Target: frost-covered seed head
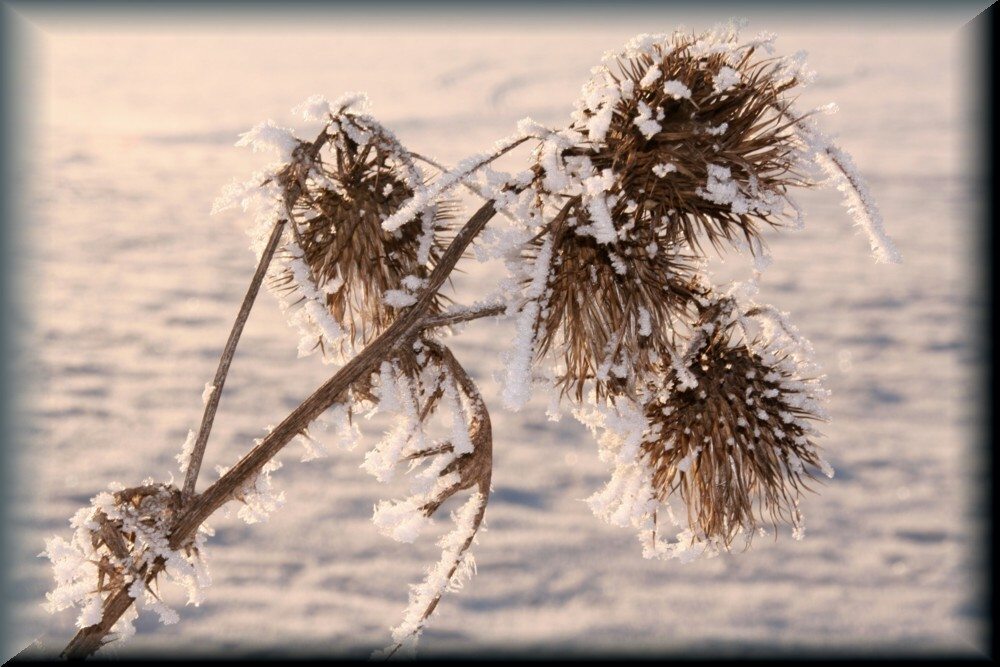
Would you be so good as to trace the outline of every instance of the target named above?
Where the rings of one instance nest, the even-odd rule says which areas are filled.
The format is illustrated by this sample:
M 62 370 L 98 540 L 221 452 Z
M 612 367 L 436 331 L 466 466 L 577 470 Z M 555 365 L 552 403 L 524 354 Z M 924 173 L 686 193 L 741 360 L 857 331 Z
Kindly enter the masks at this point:
M 581 400 L 588 385 L 593 385 L 599 397 L 627 392 L 634 378 L 641 378 L 654 370 L 655 360 L 672 354 L 678 322 L 690 317 L 694 299 L 704 289 L 698 280 L 698 261 L 652 227 L 640 227 L 614 244 L 603 244 L 591 236 L 578 234 L 574 228 L 558 220 L 551 230 L 552 253 L 558 262 L 548 276 L 546 307 L 539 315 L 538 326 L 541 332 L 537 351 L 540 356 L 553 351 L 565 367 L 556 377 L 563 389 Z M 526 249 L 529 261 L 536 261 L 543 239 Z M 657 250 L 650 253 L 649 248 L 654 242 Z
M 94 496 L 90 507 L 82 508 L 71 521 L 76 533 L 69 542 L 57 537 L 48 540 L 45 555 L 52 561 L 57 587 L 46 595 L 50 612 L 75 606 L 81 608 L 76 627 L 84 628 L 101 623 L 108 598 L 126 586 L 132 598 L 158 613 L 165 624 L 176 623 L 177 613 L 162 603 L 155 590 L 162 576 L 188 587 L 189 601 L 197 603 L 200 599 L 200 590 L 210 583 L 204 562 L 203 535 L 199 533 L 187 540 L 176 551 L 169 546 L 170 531 L 183 508 L 180 489 L 168 484 L 156 484 L 148 479 L 143 485 Z M 121 639 L 135 632 L 131 621 L 137 615 L 135 611 L 120 618 L 112 629 Z
M 763 226 L 781 224 L 786 214 L 787 192 L 790 186 L 807 185 L 800 145 L 788 119 L 789 92 L 801 83 L 797 71 L 790 71 L 789 59 L 761 57 L 755 44 L 742 44 L 734 31 L 699 34 L 679 32 L 650 41 L 641 48 L 629 48 L 617 54 L 610 67 L 596 68 L 575 111 L 573 128 L 585 139 L 564 154 L 567 160 L 587 158 L 595 172 L 614 175 L 604 190 L 617 200 L 608 208 L 615 226 L 655 227 L 697 249 L 706 238 L 713 246 L 756 240 Z
M 697 387 L 681 388 L 682 381 L 676 369 L 669 369 L 659 387 L 650 387 L 654 397 L 646 406 L 646 417 L 653 426 L 642 443 L 643 457 L 652 470 L 652 485 L 661 503 L 677 491 L 686 505 L 690 527 L 701 539 L 728 545 L 742 532 L 750 539 L 761 522 L 799 524 L 796 501 L 818 469 L 827 470 L 815 444 L 811 422 L 822 418 L 823 412 L 817 401 L 826 395 L 817 380 L 798 377 L 796 362 L 785 352 L 772 348 L 761 339 L 746 340 L 737 321 L 725 317 L 725 302 L 720 302 L 703 312 L 702 323 L 713 322 L 711 333 L 704 336 L 687 369 L 697 382 Z M 758 398 L 754 408 L 738 397 L 751 393 Z
M 386 297 L 387 292 L 400 291 L 406 278 L 425 279 L 439 257 L 445 241 L 441 236 L 456 207 L 450 202 L 439 202 L 394 231 L 385 231 L 382 223 L 412 198 L 416 189 L 424 185 L 417 179 L 412 157 L 394 140 L 386 140 L 384 129 L 367 117 L 346 116 L 328 128 L 322 151 L 317 151 L 306 174 L 295 174 L 299 189 L 285 188 L 298 194 L 290 204 L 296 219 L 292 234 L 315 287 L 335 321 L 349 333 L 349 340 L 366 343 L 383 331 L 396 317 L 395 303 Z M 294 290 L 300 277 L 287 270 L 276 277 L 275 287 Z M 342 129 L 353 122 L 359 131 L 347 132 Z

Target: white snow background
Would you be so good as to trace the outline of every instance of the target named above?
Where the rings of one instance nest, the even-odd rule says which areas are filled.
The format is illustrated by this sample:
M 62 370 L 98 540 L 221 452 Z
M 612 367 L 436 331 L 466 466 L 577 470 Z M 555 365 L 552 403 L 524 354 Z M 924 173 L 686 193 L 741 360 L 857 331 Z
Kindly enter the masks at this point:
M 836 101 L 841 112 L 821 119 L 866 174 L 905 263 L 877 266 L 834 191 L 803 192 L 807 229 L 768 236 L 776 262 L 763 277 L 761 298 L 788 312 L 816 349 L 833 394 L 823 445 L 837 476 L 804 500 L 806 539 L 756 540 L 753 550 L 689 564 L 644 560 L 632 531 L 608 527 L 581 500 L 602 486 L 608 473 L 588 432 L 572 418 L 549 422 L 542 396 L 516 415 L 503 410 L 495 378 L 512 326 L 477 322 L 453 342 L 456 353 L 476 377 L 492 410 L 495 442 L 494 492 L 476 552 L 479 572 L 459 594 L 447 594 L 420 645 L 423 654 L 454 650 L 719 652 L 889 650 L 980 651 L 979 529 L 973 509 L 979 482 L 973 316 L 981 304 L 974 258 L 978 237 L 968 107 L 971 34 L 954 15 L 922 22 L 804 16 L 791 20 L 751 12 L 747 33 L 773 29 L 783 54 L 805 49 L 819 77 L 802 98 L 802 107 Z M 527 115 L 551 127 L 564 125 L 591 66 L 636 33 L 707 27 L 717 19 L 666 10 L 556 19 L 525 12 L 521 18 L 344 18 L 246 23 L 53 24 L 34 36 L 37 92 L 21 265 L 31 290 L 20 293 L 29 316 L 22 367 L 31 379 L 17 416 L 27 426 L 16 453 L 18 486 L 11 512 L 14 534 L 11 642 L 23 646 L 42 633 L 56 645 L 72 637 L 74 611 L 49 617 L 41 606 L 51 581 L 49 561 L 36 557 L 50 534 L 70 535 L 69 516 L 113 480 L 130 484 L 176 472 L 175 455 L 201 415 L 201 399 L 254 266 L 239 213 L 208 217 L 214 198 L 233 177 L 244 179 L 265 159 L 233 146 L 239 134 L 264 118 L 295 125 L 290 109 L 311 95 L 367 90 L 375 113 L 411 148 L 449 163 L 489 148 Z M 273 479 L 288 501 L 267 523 L 252 526 L 216 516 L 209 548 L 214 582 L 200 608 L 180 605 L 181 623 L 166 627 L 144 615 L 134 640 L 105 649 L 110 656 L 152 651 L 367 653 L 385 644 L 406 603 L 407 589 L 438 556 L 433 538 L 405 546 L 381 536 L 370 521 L 374 503 L 395 494 L 359 469 L 363 450 L 303 464 L 295 444 Z M 296 358 L 296 337 L 268 293 L 262 293 L 245 332 L 222 399 L 200 487 L 218 464 L 229 465 L 333 372 L 315 357 Z M 472 298 L 489 291 L 498 269 L 469 260 L 457 285 Z M 749 277 L 750 261 L 732 254 L 716 264 L 719 278 Z

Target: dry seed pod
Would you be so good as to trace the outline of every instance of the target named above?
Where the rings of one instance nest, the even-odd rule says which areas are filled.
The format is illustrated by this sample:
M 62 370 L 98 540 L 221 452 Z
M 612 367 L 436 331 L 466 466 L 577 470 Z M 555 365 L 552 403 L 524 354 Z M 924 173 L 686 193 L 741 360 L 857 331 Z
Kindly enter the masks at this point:
M 531 186 L 541 209 L 559 211 L 524 255 L 534 269 L 526 271 L 525 296 L 533 301 L 535 351 L 558 350 L 566 367 L 556 372 L 557 380 L 580 401 L 592 381 L 599 398 L 629 394 L 635 381 L 648 375 L 657 361 L 672 355 L 677 321 L 691 316 L 694 299 L 703 294 L 697 260 L 705 239 L 718 248 L 725 242 L 762 253 L 761 228 L 781 224 L 789 213 L 799 210 L 788 197 L 789 187 L 811 183 L 803 174 L 816 170 L 789 117 L 786 93 L 799 83 L 795 59 L 759 58 L 759 43 L 740 43 L 735 30 L 640 37 L 609 58 L 612 67 L 597 67 L 584 89 L 569 129 L 546 134 L 536 153 Z M 544 290 L 533 284 L 541 267 L 549 271 Z
M 424 186 L 423 178 L 404 149 L 387 130 L 368 117 L 342 114 L 329 124 L 322 151 L 317 151 L 296 188 L 285 187 L 294 194 L 289 203 L 293 219 L 289 241 L 284 248 L 285 269 L 273 280 L 276 289 L 315 295 L 329 313 L 335 326 L 346 333 L 344 344 L 370 342 L 394 320 L 397 309 L 411 303 L 439 257 L 444 244 L 443 234 L 455 208 L 453 202 L 437 202 L 407 223 L 390 233 L 381 224 Z M 325 349 L 336 335 L 316 335 L 314 344 Z
M 791 206 L 787 199 L 788 187 L 808 185 L 809 166 L 786 113 L 790 100 L 787 94 L 801 82 L 793 59 L 760 57 L 758 43 L 740 44 L 735 30 L 694 34 L 678 32 L 668 36 L 641 36 L 611 58 L 612 67 L 596 67 L 574 114 L 574 128 L 584 139 L 563 154 L 565 159 L 586 158 L 591 179 L 603 179 L 599 193 L 616 232 L 629 225 L 657 228 L 697 249 L 705 239 L 718 248 L 725 242 L 757 246 L 762 225 L 780 225 Z
M 563 388 L 581 401 L 588 383 L 593 385 L 599 397 L 627 392 L 635 379 L 652 372 L 657 361 L 672 356 L 678 318 L 688 314 L 694 298 L 704 291 L 697 280 L 699 262 L 658 230 L 649 226 L 633 229 L 630 235 L 612 244 L 601 244 L 591 236 L 578 234 L 576 228 L 588 214 L 582 208 L 574 207 L 568 215 L 557 220 L 548 236 L 528 246 L 529 261 L 536 262 L 545 244 L 550 247 L 552 261 L 542 308 L 539 313 L 537 354 L 541 356 L 554 349 L 562 362 L 562 369 L 556 378 Z
M 140 486 L 99 493 L 91 501 L 91 505 L 78 511 L 70 522 L 75 530 L 70 542 L 58 537 L 47 540 L 45 554 L 56 565 L 58 588 L 47 595 L 47 605 L 52 611 L 74 606 L 80 607 L 76 626 L 84 628 L 100 622 L 106 605 L 119 590 L 126 589 L 130 597 L 158 614 L 162 622 L 169 624 L 178 621 L 178 614 L 161 600 L 157 591 L 162 579 L 182 584 L 188 589 L 189 602 L 199 603 L 202 591 L 210 582 L 205 565 L 204 539 L 210 531 L 205 528 L 174 550 L 169 545 L 169 531 L 183 510 L 181 490 L 171 484 L 155 483 L 150 478 Z M 134 621 L 138 613 L 134 606 L 118 618 L 111 629 L 119 640 L 135 633 Z
M 685 504 L 691 530 L 700 539 L 728 547 L 738 534 L 745 533 L 748 541 L 760 524 L 786 522 L 800 529 L 797 499 L 818 470 L 833 475 L 817 449 L 812 423 L 825 417 L 820 402 L 826 395 L 817 378 L 802 377 L 802 363 L 763 335 L 748 337 L 731 301 L 722 299 L 703 311 L 684 368 L 672 367 L 666 371 L 662 388 L 651 387 L 652 398 L 644 407 L 648 427 L 642 443 L 642 458 L 652 471 L 652 487 L 658 501 L 664 502 L 677 491 Z

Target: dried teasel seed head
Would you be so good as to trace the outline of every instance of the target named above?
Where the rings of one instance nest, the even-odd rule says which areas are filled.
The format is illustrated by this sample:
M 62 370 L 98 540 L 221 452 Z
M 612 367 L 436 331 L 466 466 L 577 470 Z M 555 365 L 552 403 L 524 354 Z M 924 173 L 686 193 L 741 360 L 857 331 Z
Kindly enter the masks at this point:
M 695 299 L 705 291 L 699 279 L 700 261 L 659 230 L 648 226 L 631 230 L 630 234 L 611 244 L 601 244 L 592 236 L 578 233 L 578 226 L 586 224 L 587 212 L 578 206 L 571 206 L 556 220 L 547 236 L 535 240 L 525 251 L 528 261 L 536 263 L 548 257 L 551 264 L 538 315 L 538 357 L 553 351 L 560 362 L 556 378 L 562 389 L 580 401 L 591 386 L 599 399 L 629 392 L 637 380 L 654 371 L 659 360 L 672 356 L 679 321 L 690 318 Z
M 658 501 L 664 502 L 677 491 L 685 504 L 691 530 L 700 540 L 726 547 L 742 532 L 749 541 L 760 524 L 785 522 L 801 529 L 797 500 L 819 469 L 832 476 L 816 445 L 812 423 L 825 417 L 820 402 L 827 395 L 815 377 L 803 377 L 802 371 L 810 372 L 805 363 L 765 336 L 745 333 L 746 319 L 737 315 L 732 300 L 717 301 L 703 312 L 685 362 L 667 370 L 662 387 L 650 387 L 652 397 L 644 408 L 648 427 L 642 443 L 642 456 L 652 473 L 652 486 Z
M 671 35 L 639 36 L 618 53 L 605 57 L 606 64 L 594 69 L 574 112 L 572 130 L 580 135 L 576 144 L 562 153 L 567 169 L 585 184 L 584 200 L 589 210 L 609 218 L 602 233 L 609 237 L 629 226 L 657 228 L 697 249 L 706 238 L 718 250 L 725 242 L 759 251 L 761 228 L 780 224 L 797 209 L 788 199 L 789 187 L 810 185 L 806 174 L 813 172 L 788 117 L 789 93 L 803 81 L 798 59 L 762 56 L 760 41 L 741 42 L 734 28 L 697 34 L 676 32 Z
M 424 187 L 424 178 L 410 155 L 387 129 L 369 117 L 343 113 L 333 118 L 298 182 L 285 186 L 294 195 L 289 203 L 293 218 L 289 242 L 284 249 L 287 268 L 275 278 L 275 288 L 316 294 L 338 328 L 346 331 L 345 343 L 368 343 L 393 321 L 397 309 L 414 299 L 443 250 L 443 235 L 456 208 L 453 202 L 437 202 L 397 229 L 388 232 L 381 224 Z M 316 346 L 325 347 L 334 336 L 316 336 Z

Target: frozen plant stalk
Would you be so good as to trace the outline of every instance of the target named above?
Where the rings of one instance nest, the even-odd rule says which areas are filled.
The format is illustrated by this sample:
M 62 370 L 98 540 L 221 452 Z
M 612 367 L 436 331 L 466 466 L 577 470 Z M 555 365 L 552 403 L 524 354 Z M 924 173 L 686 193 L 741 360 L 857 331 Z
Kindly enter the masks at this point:
M 178 456 L 185 487 L 155 483 L 99 494 L 73 518 L 73 540 L 51 539 L 46 547 L 58 584 L 48 599 L 52 612 L 76 607 L 79 631 L 64 651 L 68 658 L 88 657 L 111 638 L 128 636 L 137 608 L 151 608 L 168 624 L 179 617 L 159 601 L 157 586 L 165 577 L 189 586 L 193 604 L 208 581 L 204 565 L 205 520 L 232 500 L 244 504 L 238 515 L 251 523 L 267 519 L 285 500 L 271 476 L 281 467 L 275 456 L 294 440 L 304 444 L 303 461 L 328 456 L 324 433 L 350 451 L 358 443 L 357 412 L 379 412 L 393 417 L 393 427 L 365 453 L 360 467 L 383 482 L 405 473 L 411 482 L 407 497 L 378 503 L 372 520 L 381 532 L 403 542 L 416 541 L 450 497 L 466 496 L 441 542 L 442 557 L 413 592 L 385 655 L 412 650 L 443 596 L 475 570 L 470 549 L 484 521 L 493 479 L 493 437 L 488 409 L 473 379 L 447 345 L 441 331 L 475 319 L 505 316 L 516 324 L 512 349 L 505 351 L 504 403 L 515 411 L 528 401 L 536 384 L 548 385 L 595 434 L 612 476 L 588 501 L 597 517 L 636 529 L 646 557 L 689 559 L 726 552 L 768 527 L 790 524 L 797 539 L 804 533 L 799 499 L 818 473 L 833 476 L 816 443 L 826 395 L 808 343 L 778 308 L 755 302 L 757 283 L 768 263 L 764 232 L 803 224 L 793 190 L 825 183 L 839 188 L 878 261 L 899 261 L 870 192 L 849 156 L 818 129 L 811 110 L 800 112 L 790 101 L 810 78 L 800 57 L 774 57 L 772 35 L 743 40 L 734 24 L 703 32 L 638 36 L 593 69 L 566 127 L 546 128 L 526 118 L 490 151 L 468 157 L 450 169 L 409 150 L 366 110 L 366 96 L 351 93 L 333 102 L 315 96 L 295 110 L 320 128 L 308 141 L 268 120 L 240 137 L 239 145 L 277 153 L 280 161 L 227 190 L 216 208 L 238 205 L 252 216 L 251 246 L 260 261 L 213 382 L 205 386 L 205 416 Z M 195 487 L 230 362 L 258 286 L 267 283 L 298 334 L 300 355 L 318 353 L 335 373 L 200 494 Z M 477 304 L 450 304 L 440 291 L 474 240 L 477 259 L 503 258 L 509 271 L 491 297 Z M 706 250 L 749 252 L 756 262 L 750 281 L 715 286 L 706 270 Z M 464 223 L 457 224 L 459 187 L 469 189 L 485 201 Z M 528 166 L 515 174 L 497 170 L 495 160 L 524 146 Z

